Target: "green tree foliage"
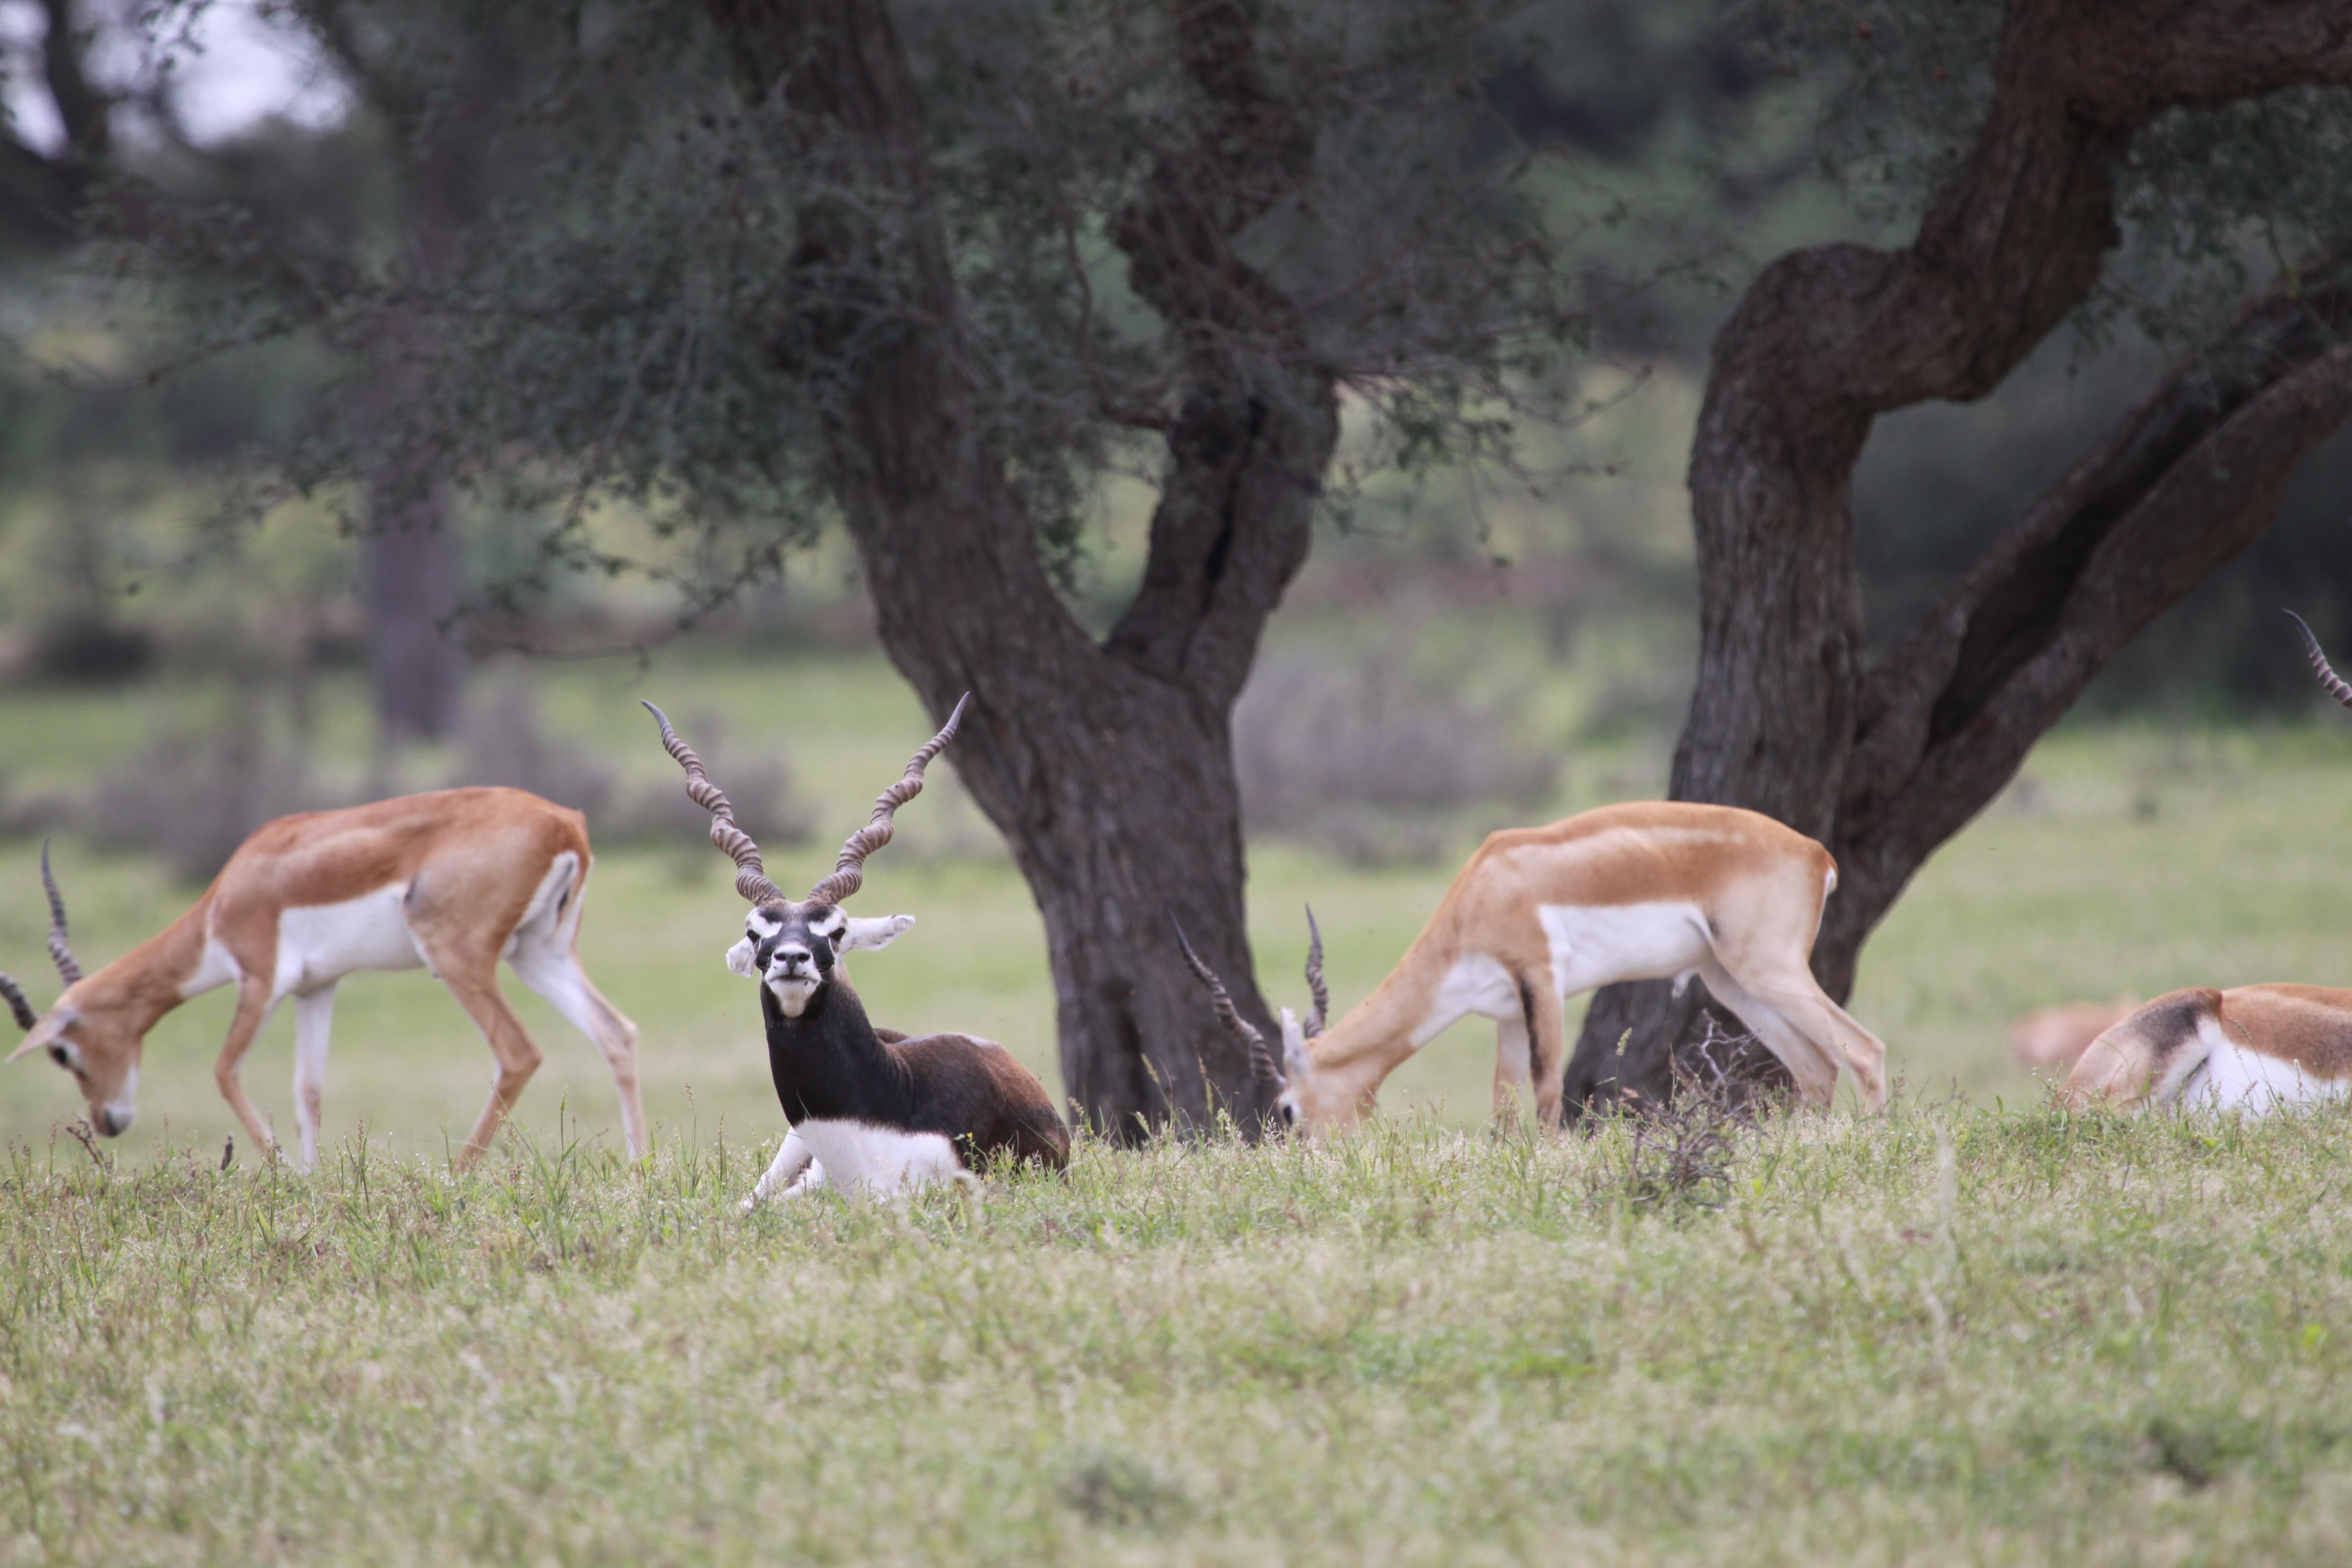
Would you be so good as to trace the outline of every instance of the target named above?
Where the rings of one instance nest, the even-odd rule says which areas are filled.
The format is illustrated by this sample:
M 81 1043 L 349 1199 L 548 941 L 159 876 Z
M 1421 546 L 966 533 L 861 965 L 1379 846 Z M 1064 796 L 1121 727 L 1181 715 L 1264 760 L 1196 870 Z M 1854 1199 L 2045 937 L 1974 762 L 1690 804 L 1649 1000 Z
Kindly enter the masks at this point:
M 1516 414 L 1549 405 L 1590 319 L 1542 155 L 1517 140 L 1481 88 L 1525 43 L 1445 5 L 1405 0 L 1376 7 L 1268 6 L 1257 37 L 1311 144 L 1311 177 L 1245 228 L 1235 257 L 1298 304 L 1295 321 L 1246 313 L 1177 331 L 1133 290 L 1118 226 L 1157 160 L 1192 133 L 1199 89 L 1185 82 L 1162 7 L 1013 4 L 913 7 L 906 20 L 928 117 L 931 187 L 952 244 L 970 375 L 987 415 L 982 433 L 1038 520 L 1040 545 L 1060 567 L 1075 554 L 1091 487 L 1108 471 L 1152 473 L 1186 360 L 1279 353 L 1325 367 L 1379 423 L 1378 467 L 1506 457 Z M 419 279 L 395 250 L 352 267 L 345 246 L 272 231 L 278 289 L 215 300 L 224 338 L 299 329 L 340 342 L 394 308 L 431 321 L 403 438 L 509 507 L 541 507 L 554 517 L 537 571 L 505 587 L 518 606 L 568 569 L 667 573 L 695 606 L 777 566 L 829 513 L 818 474 L 848 365 L 904 310 L 903 248 L 881 243 L 829 269 L 790 266 L 811 216 L 833 204 L 899 224 L 894 197 L 781 100 L 744 100 L 719 41 L 695 5 L 652 3 L 589 15 L 551 9 L 520 25 L 514 95 L 481 150 L 487 165 L 522 172 L 487 192 L 441 277 Z M 136 262 L 160 278 L 184 279 L 239 247 L 247 220 L 224 203 L 165 236 L 131 236 Z M 622 497 L 698 547 L 659 563 L 605 549 L 587 523 L 590 498 Z M 309 431 L 292 471 L 311 483 L 358 466 L 353 431 L 324 419 Z M 384 73 L 422 77 L 440 40 L 392 27 L 377 42 Z M 858 336 L 821 345 L 799 323 L 835 300 L 859 305 Z M 1204 199 L 1248 203 L 1243 188 Z

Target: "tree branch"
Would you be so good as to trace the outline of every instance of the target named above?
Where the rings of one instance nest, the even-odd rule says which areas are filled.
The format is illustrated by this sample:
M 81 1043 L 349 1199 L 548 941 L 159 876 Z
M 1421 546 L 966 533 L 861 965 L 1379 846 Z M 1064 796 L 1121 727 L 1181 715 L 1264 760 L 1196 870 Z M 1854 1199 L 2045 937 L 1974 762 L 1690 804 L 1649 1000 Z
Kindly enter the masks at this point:
M 47 154 L 11 135 L 0 134 L 0 215 L 22 237 L 45 248 L 68 245 L 79 237 L 79 216 L 111 147 L 108 100 L 90 85 L 80 57 L 83 39 L 74 29 L 68 0 L 42 0 L 47 31 L 42 43 L 42 76 L 65 134 L 65 147 L 56 155 Z
M 2352 284 L 2315 290 L 2284 289 L 2249 308 L 2221 343 L 2168 379 L 1996 542 L 1864 682 L 1832 847 L 1845 873 L 1822 938 L 1826 984 L 1850 984 L 1853 953 L 1927 855 L 1981 809 L 2014 774 L 2033 743 L 2077 699 L 2115 652 L 2269 527 L 2281 492 L 2305 453 L 2352 418 Z
M 392 126 L 397 138 L 413 138 L 425 118 L 427 95 L 394 74 L 366 46 L 349 7 L 340 0 L 298 0 L 298 10 L 338 65 Z
M 1309 552 L 1312 512 L 1338 426 L 1331 370 L 1307 364 L 1297 303 L 1235 249 L 1248 226 L 1302 187 L 1312 166 L 1314 134 L 1296 110 L 1272 91 L 1258 58 L 1250 8 L 1239 0 L 1189 0 L 1177 10 L 1178 40 L 1187 80 L 1201 98 L 1202 112 L 1189 145 L 1163 152 L 1113 226 L 1113 238 L 1129 259 L 1130 284 L 1175 333 L 1188 379 L 1168 441 L 1168 470 L 1154 514 L 1143 581 L 1106 644 L 1113 654 L 1161 679 L 1182 679 L 1222 712 L 1245 681 L 1264 625 Z
M 69 0 L 43 0 L 47 28 L 43 47 L 44 78 L 66 132 L 66 158 L 94 166 L 103 162 L 111 149 L 107 99 L 91 86 L 84 68 L 81 38 L 74 28 Z
M 2070 704 L 2116 647 L 2265 526 L 2294 459 L 2345 417 L 2345 364 L 2334 345 L 2287 331 L 2252 383 L 2155 399 L 1982 563 L 1917 642 L 1867 676 L 1851 512 L 1852 474 L 1877 416 L 1928 399 L 1971 400 L 1990 392 L 2094 288 L 2117 237 L 2114 173 L 2137 129 L 2174 108 L 2210 108 L 2291 87 L 2352 83 L 2352 6 L 2326 0 L 2008 0 L 1993 67 L 1993 98 L 1962 163 L 1932 200 L 1913 244 L 1892 251 L 1843 244 L 1794 252 L 1760 271 L 1716 340 L 1689 473 L 1700 578 L 1701 658 L 1670 784 L 1674 797 L 1759 809 L 1824 840 L 1841 860 L 1841 884 L 1814 949 L 1813 966 L 1832 995 L 1847 994 L 1862 942 L 1917 866 L 2012 773 L 2027 745 Z M 1663 1083 L 1670 1016 L 1663 988 L 1608 988 L 1594 1001 L 1570 1069 L 1570 1093 L 1591 1093 L 1609 1075 Z M 1617 1030 L 1641 1031 L 1643 1061 L 1614 1062 Z

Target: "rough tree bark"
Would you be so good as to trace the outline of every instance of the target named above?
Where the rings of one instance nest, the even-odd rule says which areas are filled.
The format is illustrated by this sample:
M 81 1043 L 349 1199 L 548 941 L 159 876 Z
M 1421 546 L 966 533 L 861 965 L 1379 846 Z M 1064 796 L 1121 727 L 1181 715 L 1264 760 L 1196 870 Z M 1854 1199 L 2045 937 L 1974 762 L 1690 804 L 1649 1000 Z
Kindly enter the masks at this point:
M 1913 245 L 1891 252 L 1840 244 L 1790 254 L 1760 274 L 1717 339 L 1689 474 L 1700 565 L 1702 645 L 1696 690 L 1672 769 L 1673 796 L 1760 809 L 1826 842 L 1842 868 L 1812 962 L 1824 987 L 1842 1000 L 1851 992 L 1862 942 L 1929 853 L 1990 802 L 2116 650 L 2269 525 L 2280 491 L 2303 455 L 2352 415 L 2352 360 L 2338 341 L 2347 299 L 2337 285 L 2259 300 L 2200 363 L 2175 374 L 1994 543 L 1905 643 L 1866 668 L 1850 511 L 1851 473 L 1877 416 L 1927 400 L 1983 397 L 2089 294 L 2117 237 L 2113 174 L 2134 132 L 2162 110 L 2209 108 L 2291 86 L 2352 82 L 2352 8 L 2325 0 L 2273 4 L 2225 0 L 2084 5 L 2074 0 L 2011 0 L 2001 33 L 1990 110 L 1966 161 L 1934 199 Z M 1706 998 L 1650 984 L 1610 988 L 1596 997 L 1568 1072 L 1570 1103 L 1667 1089 L 1671 1057 Z
M 1302 176 L 1309 148 L 1258 69 L 1244 4 L 1194 4 L 1179 13 L 1185 67 L 1210 108 L 1194 144 L 1169 151 L 1115 227 L 1134 286 L 1180 333 L 1188 374 L 1170 419 L 1129 414 L 1162 430 L 1168 455 L 1142 588 L 1107 639 L 1097 642 L 1070 616 L 1048 581 L 1030 515 L 982 437 L 982 417 L 959 344 L 961 305 L 929 179 L 919 93 L 886 5 L 878 0 L 711 0 L 746 93 L 782 89 L 792 110 L 896 200 L 888 232 L 846 204 L 804 213 L 795 268 L 836 278 L 874 275 L 886 247 L 905 296 L 795 321 L 788 353 L 822 355 L 848 379 L 830 431 L 832 480 L 866 569 L 886 650 L 938 718 L 967 689 L 974 700 L 951 761 L 1010 844 L 1044 915 L 1057 998 L 1060 1068 L 1076 1112 L 1117 1137 L 1171 1120 L 1198 1125 L 1223 1107 L 1254 1128 L 1268 1106 L 1240 1052 L 1213 1025 L 1168 929 L 1174 914 L 1252 1017 L 1267 1026 L 1244 941 L 1243 845 L 1229 721 L 1266 620 L 1308 552 L 1312 513 L 1339 427 L 1332 378 L 1291 352 L 1290 300 L 1233 254 L 1232 238 Z

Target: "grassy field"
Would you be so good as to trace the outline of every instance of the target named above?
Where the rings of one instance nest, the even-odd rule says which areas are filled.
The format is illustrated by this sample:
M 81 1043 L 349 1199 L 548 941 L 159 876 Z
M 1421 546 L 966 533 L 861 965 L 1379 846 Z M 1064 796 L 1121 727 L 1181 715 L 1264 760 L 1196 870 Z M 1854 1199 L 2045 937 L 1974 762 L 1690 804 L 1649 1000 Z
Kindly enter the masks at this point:
M 0 1200 L 0 1555 L 23 1563 L 2342 1563 L 2352 1543 L 2352 1258 L 2345 1244 L 2352 1122 L 2340 1110 L 2252 1123 L 1988 1112 L 1910 1100 L 1884 1122 L 1809 1115 L 1742 1137 L 1720 1206 L 1632 1198 L 1622 1128 L 1591 1139 L 1496 1138 L 1409 1117 L 1313 1147 L 1081 1148 L 1067 1177 L 996 1181 L 975 1205 L 939 1193 L 903 1205 L 824 1199 L 737 1216 L 752 1155 L 741 1143 L 675 1140 L 648 1169 L 550 1136 L 463 1180 L 352 1146 L 316 1179 L 215 1165 L 209 1146 L 99 1169 L 72 1142 L 16 1152 Z
M 94 1159 L 60 1130 L 79 1108 L 62 1072 L 21 1062 L 0 1101 L 0 1561 L 50 1562 L 1948 1563 L 2343 1562 L 2352 1542 L 2352 1116 L 2340 1110 L 2257 1123 L 2067 1117 L 2005 1061 L 2001 1022 L 2040 1003 L 2190 984 L 2345 977 L 2352 899 L 2336 848 L 2352 838 L 2352 736 L 2316 726 L 2272 731 L 2074 730 L 2043 744 L 2017 788 L 1937 858 L 1868 951 L 1853 1010 L 1885 1037 L 1903 1091 L 1888 1119 L 1799 1115 L 1738 1135 L 1727 1182 L 1690 1197 L 1643 1201 L 1630 1131 L 1540 1140 L 1484 1131 L 1492 1034 L 1457 1028 L 1391 1080 L 1383 1121 L 1314 1147 L 1081 1148 L 1068 1178 L 992 1182 L 981 1198 L 734 1210 L 781 1128 L 748 990 L 719 964 L 740 910 L 706 847 L 604 854 L 583 941 L 589 970 L 642 1027 L 656 1160 L 621 1163 L 611 1085 L 592 1048 L 525 994 L 517 999 L 550 1052 L 510 1135 L 476 1173 L 453 1179 L 442 1158 L 488 1090 L 488 1056 L 448 997 L 422 975 L 358 976 L 341 992 L 325 1125 L 337 1153 L 311 1178 L 220 1152 L 232 1121 L 209 1082 L 228 996 L 191 1003 L 150 1039 L 138 1127 Z M 970 804 L 941 773 L 874 867 L 865 908 L 912 911 L 923 923 L 856 977 L 883 1021 L 992 1033 L 1053 1080 L 1051 997 L 1034 908 Z M 1251 931 L 1273 994 L 1291 997 L 1312 898 L 1342 1006 L 1371 987 L 1433 905 L 1454 862 L 1372 869 L 1269 842 L 1252 848 Z M 793 753 L 819 837 L 771 868 L 816 868 L 923 731 L 914 702 L 875 659 L 797 664 Z M 634 698 L 759 712 L 773 667 L 680 658 L 640 674 L 590 666 L 546 676 L 546 709 L 575 738 L 664 777 Z M 191 695 L 166 690 L 103 700 L 0 693 L 14 788 L 74 788 Z M 59 842 L 84 963 L 117 954 L 193 896 L 151 860 Z M 47 999 L 33 844 L 0 844 L 0 961 Z M 1576 755 L 1559 810 L 1656 788 L 1656 756 L 1623 745 Z M 291 1026 L 276 1021 L 247 1079 L 286 1126 Z M 350 750 L 357 692 L 331 685 L 322 731 Z

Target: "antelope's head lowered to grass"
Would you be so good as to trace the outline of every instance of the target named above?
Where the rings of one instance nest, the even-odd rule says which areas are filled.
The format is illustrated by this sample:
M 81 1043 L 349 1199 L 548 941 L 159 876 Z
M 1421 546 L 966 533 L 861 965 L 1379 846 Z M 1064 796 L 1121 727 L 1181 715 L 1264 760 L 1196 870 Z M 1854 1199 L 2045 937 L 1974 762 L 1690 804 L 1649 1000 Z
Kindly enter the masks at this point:
M 726 795 L 709 781 L 697 754 L 678 739 L 661 709 L 645 702 L 656 720 L 664 746 L 687 773 L 688 795 L 711 816 L 710 841 L 736 863 L 736 890 L 753 906 L 746 920 L 745 934 L 724 956 L 730 972 L 761 980 L 785 1017 L 799 1017 L 820 990 L 831 982 L 839 961 L 845 953 L 884 948 L 915 923 L 913 915 L 853 917 L 839 906 L 861 889 L 864 860 L 893 837 L 895 810 L 921 792 L 926 765 L 953 737 L 969 698 L 960 702 L 940 731 L 912 756 L 902 777 L 877 798 L 868 825 L 847 838 L 832 872 L 817 881 L 805 900 L 793 900 L 766 877 L 759 847 L 736 823 Z
M 134 1117 L 139 1060 L 146 1033 L 178 997 L 156 1006 L 103 970 L 86 980 L 68 946 L 65 907 L 50 868 L 48 847 L 43 844 L 42 877 L 50 913 L 47 950 L 65 988 L 47 1014 L 36 1015 L 16 981 L 0 973 L 0 995 L 27 1036 L 7 1059 L 11 1061 L 38 1051 L 72 1074 L 88 1104 L 90 1121 L 103 1136 L 115 1136 L 129 1128 Z
M 1465 865 L 1402 960 L 1371 994 L 1327 1026 L 1319 933 L 1314 933 L 1307 970 L 1316 1005 L 1304 1023 L 1285 1012 L 1280 1065 L 1189 948 L 1226 1029 L 1244 1042 L 1285 1123 L 1312 1130 L 1358 1120 L 1391 1071 L 1456 1021 L 1475 1015 L 1496 1026 L 1496 1112 L 1516 1116 L 1521 1093 L 1531 1087 L 1541 1123 L 1557 1128 L 1563 1116 L 1567 997 L 1617 981 L 1697 977 L 1783 1062 L 1808 1101 L 1828 1104 L 1841 1071 L 1852 1071 L 1863 1104 L 1884 1106 L 1884 1045 L 1821 990 L 1808 961 L 1835 877 L 1834 860 L 1822 845 L 1766 816 L 1738 808 L 1683 802 L 1633 802 L 1593 809 L 1542 827 L 1494 832 Z

